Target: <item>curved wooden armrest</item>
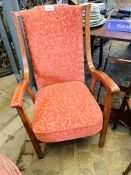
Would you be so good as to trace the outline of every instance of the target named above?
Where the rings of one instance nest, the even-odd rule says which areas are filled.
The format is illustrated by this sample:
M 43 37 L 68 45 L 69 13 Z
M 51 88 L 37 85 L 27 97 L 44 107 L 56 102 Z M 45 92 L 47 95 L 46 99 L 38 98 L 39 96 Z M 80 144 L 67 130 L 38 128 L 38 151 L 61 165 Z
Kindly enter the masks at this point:
M 107 92 L 110 93 L 119 92 L 120 90 L 116 83 L 107 75 L 103 72 L 101 71 L 97 71 L 94 66 L 92 61 L 92 57 L 90 45 L 91 42 L 90 41 L 90 13 L 89 14 L 90 10 L 90 6 L 87 5 L 86 7 L 85 24 L 85 29 L 86 35 L 85 39 L 86 53 L 87 62 L 90 73 L 91 71 L 92 77 L 91 87 L 90 89 L 93 94 L 94 87 L 97 79 L 99 79 L 105 87 Z
M 120 89 L 116 83 L 105 73 L 101 71 L 99 71 L 94 68 L 90 69 L 90 70 L 93 77 L 100 80 L 105 87 L 106 89 L 109 93 L 119 92 L 120 90 Z
M 101 82 L 104 86 L 106 90 L 106 94 L 104 99 L 104 103 L 103 118 L 103 127 L 100 134 L 99 146 L 102 147 L 104 144 L 107 131 L 109 121 L 112 105 L 113 93 L 121 91 L 120 90 L 120 89 L 117 85 L 108 75 L 101 71 L 97 71 L 93 66 L 91 69 L 90 67 L 90 71 L 92 75 L 92 79 L 90 89 L 92 93 L 94 92 L 94 88 L 97 80 L 100 80 Z
M 17 86 L 14 93 L 11 103 L 11 107 L 21 107 L 22 105 L 22 101 L 24 93 L 24 90 L 25 92 L 27 85 L 28 87 L 29 82 L 25 79 L 23 79 Z

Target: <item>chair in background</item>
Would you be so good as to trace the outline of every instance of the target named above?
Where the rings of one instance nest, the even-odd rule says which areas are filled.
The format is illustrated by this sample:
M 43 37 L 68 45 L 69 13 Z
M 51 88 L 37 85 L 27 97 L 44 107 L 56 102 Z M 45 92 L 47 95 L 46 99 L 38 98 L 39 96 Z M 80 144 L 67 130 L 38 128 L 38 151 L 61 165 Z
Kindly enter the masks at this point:
M 126 92 L 121 105 L 120 109 L 120 113 L 122 113 L 124 110 L 126 106 L 127 106 L 127 107 L 130 112 L 130 118 L 131 116 L 131 82 Z M 131 170 L 131 163 L 130 163 L 126 170 L 123 172 L 123 175 L 127 175 Z
M 125 93 L 123 98 L 122 101 L 121 105 L 119 109 L 119 114 L 115 117 L 114 122 L 113 130 L 114 129 L 116 129 L 118 121 L 125 125 L 129 128 L 131 128 L 131 120 L 129 116 L 128 118 L 128 122 L 127 120 L 126 122 L 127 118 L 124 118 L 124 111 L 125 107 L 127 107 L 127 111 L 128 110 L 130 114 L 129 115 L 131 114 L 131 96 L 130 98 L 131 92 L 131 83 L 130 81 L 129 87 L 124 87 L 120 85 L 119 84 L 120 90 L 120 91 Z M 124 59 L 111 56 L 108 56 L 105 61 L 104 67 L 104 71 L 105 73 L 108 61 L 115 62 L 121 64 L 127 64 L 131 65 L 131 60 Z M 99 98 L 100 91 L 101 87 L 100 86 L 98 97 Z M 128 125 L 126 124 L 127 122 L 128 124 Z
M 43 154 L 40 148 L 40 142 L 55 142 L 75 139 L 92 135 L 100 132 L 99 147 L 104 145 L 109 119 L 113 94 L 119 91 L 119 88 L 104 72 L 98 71 L 94 68 L 91 57 L 90 40 L 90 28 L 89 23 L 90 13 L 90 6 L 82 7 L 83 6 L 55 5 L 49 6 L 37 6 L 32 9 L 12 13 L 13 17 L 15 23 L 20 44 L 24 69 L 24 79 L 17 85 L 14 95 L 12 99 L 11 106 L 16 108 L 21 118 L 31 140 L 39 159 L 42 158 Z M 89 71 L 91 72 L 92 77 L 90 92 L 84 82 L 84 65 L 82 18 L 82 10 L 86 10 L 86 21 L 85 28 L 86 34 L 85 38 L 86 48 L 86 54 Z M 93 94 L 95 85 L 97 80 L 99 80 L 103 83 L 106 90 L 105 105 L 103 115 L 100 108 L 92 94 Z M 29 86 L 30 78 L 29 71 L 29 67 L 27 59 L 28 54 L 27 51 L 27 43 L 29 50 L 38 91 L 36 97 Z M 25 91 L 27 91 L 34 103 L 34 108 L 32 121 L 30 121 L 28 117 L 22 101 Z
M 0 155 L 0 175 L 22 175 L 16 165 L 10 160 L 6 157 L 2 155 Z
M 116 128 L 118 121 L 124 125 L 129 129 L 131 130 L 131 81 L 129 87 L 126 88 L 124 98 L 123 98 L 119 111 L 120 109 L 119 113 L 118 117 L 117 117 L 114 125 L 114 129 Z

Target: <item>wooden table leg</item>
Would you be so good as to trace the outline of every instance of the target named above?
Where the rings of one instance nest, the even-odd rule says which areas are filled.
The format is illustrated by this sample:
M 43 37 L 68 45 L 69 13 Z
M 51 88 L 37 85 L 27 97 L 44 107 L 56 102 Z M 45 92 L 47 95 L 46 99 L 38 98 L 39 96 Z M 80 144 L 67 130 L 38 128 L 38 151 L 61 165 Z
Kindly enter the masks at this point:
M 102 66 L 103 58 L 103 45 L 104 39 L 102 38 L 100 38 L 100 46 L 99 59 L 99 63 L 98 68 Z
M 102 38 L 100 38 L 100 44 L 99 48 L 100 46 L 99 55 L 99 63 L 97 67 L 98 68 L 100 68 L 102 66 L 103 56 L 103 45 L 104 39 Z M 94 46 L 94 41 L 95 37 L 93 36 L 91 36 L 91 50 L 92 56 L 93 58 Z

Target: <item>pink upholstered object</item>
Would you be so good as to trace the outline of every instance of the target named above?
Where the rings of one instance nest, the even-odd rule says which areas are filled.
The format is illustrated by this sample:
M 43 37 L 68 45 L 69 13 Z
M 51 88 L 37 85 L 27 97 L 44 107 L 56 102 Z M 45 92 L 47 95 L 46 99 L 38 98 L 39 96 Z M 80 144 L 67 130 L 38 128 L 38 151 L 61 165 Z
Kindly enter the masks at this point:
M 84 137 L 95 134 L 100 131 L 102 127 L 103 121 L 102 113 L 97 103 L 92 95 L 88 89 L 83 83 L 84 75 L 83 52 L 83 42 L 82 19 L 82 13 L 81 15 L 82 6 L 56 5 L 50 6 L 39 6 L 34 8 L 30 10 L 21 11 L 20 14 L 23 18 L 23 22 L 30 50 L 36 81 L 38 88 L 32 122 L 32 127 L 33 131 L 38 139 L 42 141 L 49 142 L 54 142 L 73 139 Z M 46 11 L 46 7 L 48 10 Z
M 0 155 L 0 175 L 22 175 L 14 163 L 10 160 L 4 156 L 2 155 Z
M 102 113 L 97 103 L 92 95 L 85 85 L 81 82 L 79 81 L 76 81 L 72 82 L 60 83 L 44 87 L 39 90 L 36 97 L 36 101 L 33 116 L 32 127 L 35 134 L 38 139 L 42 141 L 51 142 L 66 140 L 84 137 L 95 134 L 101 130 L 103 121 Z
M 54 11 L 46 11 L 44 6 L 38 6 L 30 10 L 25 10 L 20 12 L 20 14 L 23 18 L 23 22 L 25 29 L 30 50 L 31 57 L 32 59 L 35 76 L 38 89 L 42 88 L 44 86 L 56 83 L 78 80 L 83 81 L 84 77 L 83 72 L 84 67 L 83 66 L 83 44 L 82 25 L 81 6 L 58 5 L 54 5 Z

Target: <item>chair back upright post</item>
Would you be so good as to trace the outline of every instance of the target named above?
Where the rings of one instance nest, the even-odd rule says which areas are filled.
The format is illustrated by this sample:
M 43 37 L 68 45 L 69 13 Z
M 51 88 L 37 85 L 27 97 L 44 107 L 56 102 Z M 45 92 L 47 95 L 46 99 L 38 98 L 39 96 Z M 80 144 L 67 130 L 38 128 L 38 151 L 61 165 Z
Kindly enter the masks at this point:
M 17 107 L 13 103 L 12 107 L 16 107 L 16 108 L 18 112 L 25 127 L 34 147 L 39 159 L 43 158 L 43 153 L 41 151 L 40 145 L 40 141 L 38 141 L 33 132 L 32 129 L 31 123 L 27 114 L 24 106 L 22 101 L 23 101 L 22 97 L 24 94 L 24 88 L 30 96 L 34 104 L 35 102 L 35 96 L 32 91 L 29 85 L 30 81 L 30 75 L 29 66 L 27 58 L 26 47 L 24 41 L 24 37 L 22 31 L 22 30 L 19 19 L 20 16 L 18 12 L 12 12 L 13 19 L 16 27 L 18 39 L 20 44 L 21 53 L 22 55 L 22 59 L 24 70 L 24 77 L 22 81 L 20 82 L 19 86 L 21 86 L 21 90 L 23 90 L 14 96 L 13 97 L 12 101 L 17 101 L 15 100 L 19 97 L 17 96 L 21 96 L 20 99 L 19 105 Z M 25 85 L 22 85 L 23 84 Z M 17 92 L 17 89 L 16 90 Z
M 92 60 L 91 48 L 90 43 L 91 43 L 90 36 L 90 22 L 89 24 L 90 18 L 90 12 L 89 14 L 91 6 L 92 5 L 89 5 L 85 7 L 86 11 L 85 16 L 85 41 L 86 55 L 87 63 L 89 70 L 95 69 L 94 68 L 94 66 Z
M 27 59 L 27 55 L 25 46 L 24 39 L 22 33 L 21 25 L 20 24 L 19 17 L 20 17 L 18 12 L 12 12 L 12 16 L 17 30 L 17 34 L 20 45 L 21 52 L 22 56 L 22 60 L 24 69 L 24 79 L 26 79 L 29 84 L 30 78 L 29 71 L 29 67 Z
M 91 50 L 91 46 L 90 42 L 91 44 L 90 33 L 90 22 L 89 24 L 90 18 L 90 13 L 91 5 L 86 6 L 84 7 L 85 9 L 85 43 L 86 57 L 87 65 L 90 72 L 92 72 L 95 68 L 93 64 Z M 97 80 L 98 79 L 94 77 L 93 79 L 92 77 L 90 88 L 91 93 L 93 94 L 95 85 Z

